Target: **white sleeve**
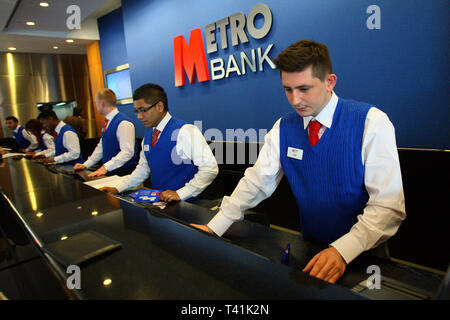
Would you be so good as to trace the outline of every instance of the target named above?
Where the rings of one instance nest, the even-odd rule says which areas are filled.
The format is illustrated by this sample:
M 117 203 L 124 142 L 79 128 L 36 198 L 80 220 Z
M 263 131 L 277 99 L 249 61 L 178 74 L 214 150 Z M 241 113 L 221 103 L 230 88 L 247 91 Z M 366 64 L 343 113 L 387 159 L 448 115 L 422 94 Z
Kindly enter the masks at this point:
M 207 187 L 208 187 L 218 174 L 218 167 L 217 162 L 211 150 L 199 129 L 195 125 L 187 124 L 182 126 L 178 134 L 176 147 L 177 153 L 183 161 L 190 159 L 194 165 L 198 167 L 198 171 L 191 180 L 187 182 L 184 186 L 176 191 L 182 201 L 198 195 Z
M 83 164 L 87 168 L 89 168 L 94 165 L 99 161 L 101 160 L 103 156 L 103 152 L 102 139 L 100 139 L 100 140 L 93 152 Z
M 36 138 L 33 134 L 29 133 L 25 128 L 22 132 L 24 138 L 30 142 L 30 145 L 24 150 L 27 152 L 33 151 L 34 150 L 39 146 Z
M 235 221 L 242 220 L 244 211 L 257 205 L 262 201 L 270 196 L 276 189 L 284 174 L 280 161 L 280 149 L 279 138 L 280 132 L 279 128 L 281 119 L 279 119 L 270 131 L 265 137 L 265 142 L 254 166 L 246 169 L 244 176 L 239 182 L 232 194 L 223 198 L 221 208 L 214 218 L 207 224 L 217 235 L 221 236 Z
M 108 162 L 104 163 L 105 169 L 109 172 L 116 169 L 121 167 L 128 161 L 133 157 L 135 148 L 135 130 L 134 126 L 131 122 L 127 121 L 122 121 L 119 125 L 117 131 L 117 138 L 119 142 L 120 147 L 120 151 L 117 155 L 112 158 Z
M 402 180 L 395 136 L 395 130 L 387 115 L 377 108 L 371 108 L 367 116 L 363 138 L 362 157 L 365 170 L 365 184 L 369 197 L 368 201 L 362 215 L 358 215 L 358 221 L 347 234 L 330 244 L 337 249 L 348 264 L 364 251 L 374 248 L 396 233 L 402 221 L 406 218 Z
M 134 171 L 129 175 L 122 177 L 118 185 L 114 186 L 120 193 L 134 187 L 139 185 L 143 182 L 149 177 L 150 173 L 150 168 L 147 161 L 144 151 L 144 139 L 142 142 L 142 150 L 141 150 L 139 162 Z
M 75 160 L 80 156 L 80 145 L 78 136 L 75 132 L 71 131 L 67 131 L 64 133 L 63 140 L 63 144 L 64 146 L 68 151 L 54 158 L 55 162 L 58 163 L 65 163 L 70 161 Z

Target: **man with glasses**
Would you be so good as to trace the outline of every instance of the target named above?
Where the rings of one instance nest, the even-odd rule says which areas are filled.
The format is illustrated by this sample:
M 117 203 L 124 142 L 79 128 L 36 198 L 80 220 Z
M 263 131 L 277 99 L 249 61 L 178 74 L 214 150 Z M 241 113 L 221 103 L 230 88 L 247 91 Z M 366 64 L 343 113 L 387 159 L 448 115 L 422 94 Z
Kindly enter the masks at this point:
M 217 162 L 201 132 L 196 126 L 189 124 L 182 120 L 172 117 L 168 110 L 168 101 L 164 89 L 155 84 L 144 84 L 133 93 L 134 107 L 138 118 L 147 129 L 142 144 L 142 149 L 139 162 L 135 170 L 129 175 L 122 178 L 118 185 L 105 187 L 99 190 L 113 194 L 117 194 L 137 186 L 150 176 L 152 188 L 161 190 L 160 200 L 169 202 L 178 200 L 189 201 L 195 200 L 198 196 L 214 179 L 218 173 Z
M 100 141 L 90 157 L 83 163 L 77 163 L 74 167 L 75 170 L 82 170 L 91 167 L 101 160 L 103 161 L 103 165 L 97 170 L 87 176 L 92 177 L 106 175 L 117 175 L 122 176 L 130 174 L 135 168 L 137 161 L 135 141 L 135 128 L 130 119 L 125 115 L 119 112 L 116 106 L 117 100 L 115 93 L 111 89 L 105 88 L 98 91 L 95 97 L 96 108 L 100 114 L 105 115 L 105 121 L 102 130 L 102 136 Z

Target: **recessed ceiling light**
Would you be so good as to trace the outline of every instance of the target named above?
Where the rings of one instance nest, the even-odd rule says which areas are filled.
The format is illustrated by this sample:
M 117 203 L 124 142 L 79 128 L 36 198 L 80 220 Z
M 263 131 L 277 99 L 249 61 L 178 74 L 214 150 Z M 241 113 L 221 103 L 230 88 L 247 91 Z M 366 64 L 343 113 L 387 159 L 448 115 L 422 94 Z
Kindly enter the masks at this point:
M 26 25 L 30 26 L 34 26 L 35 24 L 36 23 L 32 21 L 28 21 L 27 20 Z
M 67 39 L 66 42 L 68 43 L 72 43 L 75 41 L 72 39 Z
M 53 50 L 54 48 L 55 50 L 59 48 L 58 46 L 53 46 Z
M 8 47 L 8 50 L 13 51 L 17 50 L 16 49 L 15 47 Z
M 47 7 L 50 5 L 46 2 L 41 2 L 39 5 L 42 7 Z

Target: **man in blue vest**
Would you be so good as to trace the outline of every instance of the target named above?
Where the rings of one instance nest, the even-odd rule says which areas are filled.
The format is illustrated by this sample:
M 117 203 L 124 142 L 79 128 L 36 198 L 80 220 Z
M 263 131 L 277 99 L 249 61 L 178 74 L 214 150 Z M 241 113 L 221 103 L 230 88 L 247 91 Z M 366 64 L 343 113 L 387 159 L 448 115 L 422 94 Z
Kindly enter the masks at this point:
M 39 119 L 46 129 L 54 134 L 55 142 L 55 152 L 54 156 L 43 159 L 43 162 L 47 164 L 53 163 L 58 164 L 68 164 L 73 165 L 78 162 L 82 162 L 83 160 L 80 150 L 80 145 L 78 136 L 75 130 L 59 119 L 54 111 L 50 110 L 51 111 L 45 111 L 41 113 Z
M 242 212 L 253 207 L 272 194 L 285 174 L 298 204 L 302 236 L 306 239 L 326 244 L 329 246 L 312 258 L 303 270 L 313 276 L 335 284 L 345 271 L 346 265 L 364 251 L 374 248 L 395 234 L 401 222 L 405 217 L 404 196 L 394 128 L 385 113 L 370 104 L 340 98 L 333 91 L 338 77 L 332 73 L 332 66 L 327 47 L 323 44 L 312 41 L 302 40 L 285 49 L 274 61 L 280 71 L 282 84 L 287 98 L 294 110 L 278 120 L 265 138 L 265 143 L 254 166 L 246 170 L 245 174 L 230 197 L 224 197 L 219 213 L 205 226 L 193 225 L 208 232 L 222 236 L 231 224 L 243 218 Z
M 134 108 L 138 118 L 147 129 L 143 140 L 139 163 L 131 175 L 123 177 L 118 185 L 99 189 L 108 193 L 116 194 L 137 186 L 150 176 L 152 188 L 164 191 L 160 195 L 160 200 L 169 202 L 178 200 L 191 201 L 195 200 L 198 196 L 214 179 L 218 172 L 217 162 L 201 132 L 196 126 L 189 124 L 182 120 L 172 117 L 168 110 L 168 103 L 167 96 L 163 88 L 155 84 L 144 84 L 133 93 Z
M 102 159 L 103 164 L 99 169 L 88 175 L 88 177 L 92 177 L 104 175 L 129 175 L 134 169 L 137 162 L 135 140 L 135 128 L 130 119 L 125 115 L 119 112 L 116 106 L 117 100 L 115 93 L 111 89 L 105 88 L 98 91 L 95 98 L 96 107 L 99 113 L 105 116 L 105 120 L 102 130 L 102 136 L 100 141 L 90 157 L 83 163 L 77 163 L 74 167 L 75 170 L 81 170 L 89 168 Z
M 22 126 L 20 126 L 17 118 L 13 116 L 6 117 L 6 125 L 9 129 L 13 131 L 13 136 L 17 142 L 19 146 L 19 151 L 24 152 L 29 152 L 35 150 L 38 146 L 38 142 L 36 138 L 31 134 Z

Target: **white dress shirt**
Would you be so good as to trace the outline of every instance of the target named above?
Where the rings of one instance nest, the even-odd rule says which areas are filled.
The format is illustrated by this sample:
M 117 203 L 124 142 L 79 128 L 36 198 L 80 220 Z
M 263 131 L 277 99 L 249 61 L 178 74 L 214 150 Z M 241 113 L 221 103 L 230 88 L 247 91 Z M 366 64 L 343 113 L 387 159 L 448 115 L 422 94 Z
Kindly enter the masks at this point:
M 358 215 L 358 220 L 349 232 L 330 244 L 337 249 L 348 264 L 364 251 L 374 248 L 396 233 L 401 222 L 406 218 L 402 180 L 396 144 L 394 127 L 385 113 L 372 106 L 367 115 L 364 130 L 361 155 L 365 169 L 364 181 L 369 198 L 362 214 Z M 224 197 L 220 210 L 207 226 L 221 237 L 233 222 L 243 219 L 243 211 L 254 207 L 263 200 L 269 197 L 275 190 L 284 174 L 280 161 L 280 118 L 265 137 L 265 143 L 254 166 L 246 170 L 244 176 L 240 181 L 230 197 Z M 320 138 L 324 131 L 332 126 L 334 112 L 337 106 L 338 98 L 333 91 L 332 98 L 316 118 L 322 125 L 319 135 Z M 306 129 L 313 117 L 304 117 L 304 129 Z
M 24 150 L 27 152 L 29 152 L 35 150 L 38 146 L 38 142 L 36 138 L 33 134 L 29 133 L 24 127 L 24 130 L 22 132 L 24 138 L 30 142 L 30 145 Z M 17 125 L 16 129 L 13 131 L 17 134 L 21 126 L 19 125 Z
M 58 164 L 67 162 L 78 159 L 80 155 L 80 145 L 78 136 L 76 132 L 72 131 L 65 131 L 63 138 L 63 145 L 68 151 L 58 156 L 54 157 L 54 161 Z M 60 131 L 64 125 L 67 125 L 61 120 L 57 126 L 56 125 L 55 131 L 59 136 Z
M 176 191 L 182 201 L 198 195 L 214 180 L 218 173 L 218 168 L 216 160 L 213 154 L 201 132 L 196 126 L 189 124 L 185 124 L 180 128 L 176 144 L 176 151 L 179 157 L 184 160 L 190 159 L 194 165 L 198 167 L 198 171 L 192 179 L 185 184 L 186 185 Z M 143 139 L 139 162 L 135 170 L 129 176 L 124 176 L 116 187 L 119 192 L 123 192 L 140 184 L 150 176 L 150 169 L 144 151 L 144 141 Z M 166 115 L 155 128 L 162 132 L 172 116 L 167 112 Z
M 122 121 L 117 128 L 116 134 L 120 147 L 120 151 L 117 155 L 112 158 L 107 162 L 103 164 L 107 171 L 109 172 L 121 167 L 128 161 L 133 157 L 135 148 L 135 128 L 133 124 L 129 121 Z M 103 155 L 103 151 L 102 138 L 95 149 L 91 155 L 83 164 L 88 168 L 92 166 L 102 159 Z M 105 116 L 108 121 L 106 129 L 107 130 L 110 124 L 113 119 L 119 112 L 117 108 L 116 108 Z
M 36 152 L 35 156 L 43 155 L 47 158 L 50 158 L 54 156 L 55 154 L 55 146 L 54 139 L 48 132 L 47 134 L 44 130 L 40 132 L 43 134 L 42 138 L 47 149 L 45 150 L 40 151 Z

